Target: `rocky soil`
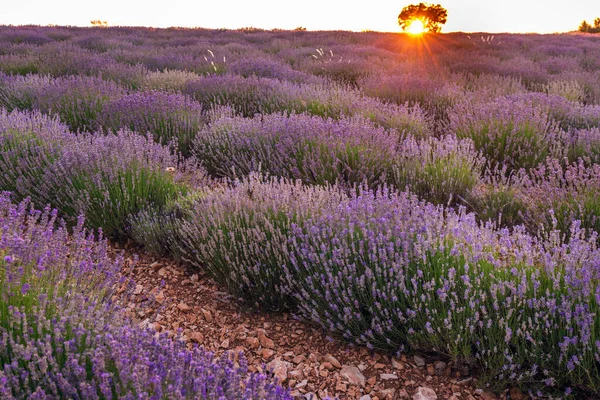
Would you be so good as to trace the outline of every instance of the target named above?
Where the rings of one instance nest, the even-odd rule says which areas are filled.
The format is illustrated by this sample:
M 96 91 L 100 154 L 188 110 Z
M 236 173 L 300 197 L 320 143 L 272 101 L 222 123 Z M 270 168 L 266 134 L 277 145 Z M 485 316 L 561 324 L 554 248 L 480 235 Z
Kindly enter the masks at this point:
M 157 331 L 179 336 L 191 346 L 195 343 L 218 354 L 228 351 L 245 353 L 251 371 L 272 371 L 297 399 L 322 399 L 329 398 L 370 400 L 397 399 L 429 400 L 438 399 L 467 400 L 520 399 L 527 398 L 516 389 L 499 397 L 475 387 L 477 382 L 467 371 L 445 361 L 416 355 L 393 358 L 385 354 L 373 353 L 362 347 L 355 347 L 334 338 L 306 323 L 296 320 L 290 314 L 269 314 L 246 309 L 239 301 L 220 291 L 216 284 L 205 276 L 169 259 L 159 258 L 141 254 L 137 262 L 133 262 L 133 256 L 128 256 L 122 273 L 134 282 L 127 289 L 124 285 L 120 291 L 127 302 L 127 312 L 135 319 Z

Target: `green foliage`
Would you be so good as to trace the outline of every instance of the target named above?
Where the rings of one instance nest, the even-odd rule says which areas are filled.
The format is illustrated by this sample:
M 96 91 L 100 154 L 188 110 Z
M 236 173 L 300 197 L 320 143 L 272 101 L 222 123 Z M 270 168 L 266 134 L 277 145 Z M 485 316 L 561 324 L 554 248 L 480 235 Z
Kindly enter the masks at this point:
M 581 222 L 581 227 L 591 231 L 600 232 L 600 199 L 596 190 L 588 190 L 586 192 L 571 196 L 567 196 L 561 201 L 555 203 L 553 213 L 546 213 L 546 221 L 545 225 L 549 228 L 557 229 L 568 236 L 573 221 L 577 220 Z
M 416 194 L 421 198 L 436 204 L 456 204 L 467 198 L 470 191 L 479 181 L 484 160 L 474 149 L 471 140 L 456 141 L 452 136 L 439 139 L 430 138 L 419 141 L 409 138 L 404 143 L 395 159 L 392 178 L 395 186 L 402 190 L 408 186 L 410 191 Z
M 526 210 L 526 206 L 516 190 L 509 185 L 503 184 L 483 184 L 476 187 L 469 195 L 468 203 L 470 207 L 475 213 L 478 219 L 485 222 L 490 221 L 494 222 L 500 227 L 512 227 L 524 223 L 522 215 Z
M 156 254 L 166 256 L 176 254 L 176 247 L 178 231 L 183 221 L 189 218 L 193 205 L 209 194 L 201 189 L 178 197 L 168 203 L 160 209 L 154 207 L 150 207 L 129 218 L 129 223 L 130 227 L 128 233 L 131 238 L 137 243 L 144 246 L 146 251 Z
M 119 239 L 127 237 L 128 233 L 126 222 L 131 214 L 136 214 L 140 209 L 150 206 L 159 208 L 186 191 L 186 187 L 173 181 L 172 176 L 168 172 L 158 171 L 133 163 L 117 171 L 98 171 L 94 173 L 85 170 L 71 179 L 68 191 L 79 193 L 78 197 L 85 198 L 85 203 L 80 204 L 73 212 L 80 213 L 82 208 L 85 212 L 87 225 L 91 227 L 102 227 L 106 236 Z M 70 215 L 74 218 L 78 215 Z

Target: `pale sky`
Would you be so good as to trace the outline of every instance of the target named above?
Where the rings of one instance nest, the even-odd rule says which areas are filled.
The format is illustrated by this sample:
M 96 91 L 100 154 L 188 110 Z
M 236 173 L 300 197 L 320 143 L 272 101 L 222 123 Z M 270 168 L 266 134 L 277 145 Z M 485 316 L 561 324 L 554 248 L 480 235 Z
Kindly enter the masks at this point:
M 293 29 L 302 26 L 310 30 L 354 30 L 399 31 L 397 17 L 403 7 L 420 1 L 366 0 L 302 0 L 294 2 L 282 0 L 100 0 L 0 0 L 0 25 L 46 24 L 90 26 L 90 20 L 106 20 L 111 25 L 167 27 L 173 26 L 235 29 L 245 27 Z M 448 9 L 448 21 L 441 32 L 463 31 L 468 32 L 527 32 L 550 33 L 576 30 L 582 20 L 587 19 L 591 24 L 594 18 L 600 17 L 600 0 L 571 0 L 567 1 L 547 0 L 433 0 Z

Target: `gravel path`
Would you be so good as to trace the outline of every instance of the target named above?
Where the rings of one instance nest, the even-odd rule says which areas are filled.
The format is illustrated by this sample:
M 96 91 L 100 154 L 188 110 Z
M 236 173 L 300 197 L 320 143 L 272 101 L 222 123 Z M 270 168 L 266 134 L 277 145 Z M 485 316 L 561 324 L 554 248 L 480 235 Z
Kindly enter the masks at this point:
M 528 397 L 515 390 L 499 397 L 476 388 L 476 379 L 470 376 L 468 370 L 460 370 L 450 362 L 416 356 L 404 356 L 393 358 L 383 354 L 373 353 L 362 347 L 355 347 L 330 337 L 324 332 L 293 318 L 288 314 L 268 314 L 246 309 L 235 299 L 220 290 L 215 283 L 205 276 L 169 259 L 159 258 L 141 254 L 137 263 L 133 263 L 130 255 L 122 273 L 135 283 L 129 291 L 121 287 L 121 293 L 128 292 L 127 307 L 129 315 L 158 332 L 167 331 L 171 336 L 179 331 L 183 340 L 201 345 L 217 354 L 227 351 L 245 352 L 251 371 L 272 370 L 284 385 L 290 387 L 294 396 L 299 399 L 321 399 L 328 398 L 372 400 L 395 399 L 445 399 L 460 400 L 523 399 Z

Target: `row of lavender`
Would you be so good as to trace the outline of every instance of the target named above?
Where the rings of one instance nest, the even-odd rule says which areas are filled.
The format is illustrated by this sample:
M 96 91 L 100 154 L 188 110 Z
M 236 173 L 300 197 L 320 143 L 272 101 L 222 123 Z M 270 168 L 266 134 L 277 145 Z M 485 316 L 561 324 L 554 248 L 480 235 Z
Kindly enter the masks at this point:
M 597 234 L 584 231 L 578 222 L 572 223 L 568 240 L 556 229 L 537 237 L 529 235 L 522 228 L 499 230 L 491 225 L 481 226 L 473 215 L 427 203 L 412 195 L 381 187 L 373 191 L 363 184 L 348 193 L 347 187 L 308 185 L 279 178 L 265 178 L 253 173 L 226 186 L 210 184 L 201 169 L 188 159 L 178 163 L 166 148 L 138 135 L 122 132 L 114 136 L 70 134 L 65 126 L 46 116 L 15 112 L 2 114 L 2 186 L 12 185 L 13 197 L 30 196 L 43 203 L 50 202 L 75 225 L 75 238 L 82 229 L 72 217 L 84 212 L 96 217 L 87 220 L 88 227 L 103 227 L 112 235 L 128 235 L 151 249 L 163 251 L 206 270 L 236 296 L 258 306 L 278 310 L 287 309 L 355 343 L 389 351 L 434 351 L 481 370 L 481 378 L 497 390 L 507 385 L 522 385 L 524 389 L 566 393 L 599 393 L 600 327 L 596 315 L 600 306 Z M 78 262 L 74 265 L 57 263 L 51 275 L 78 280 L 91 268 Z M 28 282 L 10 277 L 5 282 L 20 282 L 10 293 L 29 294 Z M 4 373 L 14 375 L 11 385 L 25 385 L 18 378 L 24 371 Z M 71 378 L 83 381 L 83 368 Z M 5 230 L 18 225 L 7 221 Z M 56 362 L 56 368 L 72 364 Z M 8 317 L 9 330 L 16 329 Z M 35 278 L 32 283 L 49 281 Z
M 288 392 L 276 384 L 274 378 L 249 372 L 243 354 L 226 354 L 216 360 L 213 354 L 132 324 L 114 301 L 116 290 L 126 290 L 130 283 L 119 276 L 124 259 L 111 256 L 101 230 L 97 236 L 83 226 L 104 227 L 112 237 L 125 229 L 126 215 L 150 204 L 160 204 L 180 192 L 176 177 L 163 169 L 173 162 L 168 150 L 141 137 L 127 134 L 110 137 L 76 136 L 68 133 L 67 128 L 50 119 L 37 116 L 1 114 L 0 133 L 2 169 L 2 187 L 16 190 L 0 194 L 0 365 L 0 397 L 4 399 L 102 399 L 125 398 L 150 399 L 290 399 Z M 40 204 L 53 204 L 60 209 L 36 211 L 28 198 L 17 204 L 10 201 L 30 193 Z M 56 218 L 59 213 L 67 218 L 68 226 Z M 91 218 L 77 217 L 86 212 Z
M 600 57 L 600 44 L 592 35 L 526 35 L 449 34 L 430 38 L 424 43 L 395 34 L 336 32 L 292 32 L 278 31 L 127 28 L 96 29 L 56 27 L 0 27 L 0 69 L 15 74 L 37 73 L 58 76 L 75 75 L 102 76 L 138 88 L 143 77 L 148 71 L 183 70 L 201 74 L 226 72 L 245 76 L 252 75 L 306 83 L 325 78 L 353 85 L 395 100 L 429 100 L 432 94 L 435 100 L 448 94 L 458 84 L 481 85 L 489 76 L 500 76 L 512 81 L 512 90 L 532 90 L 566 94 L 573 100 L 596 104 L 600 98 L 597 75 Z
M 203 268 L 237 296 L 261 307 L 294 310 L 298 315 L 354 343 L 393 352 L 412 351 L 435 352 L 477 369 L 483 382 L 495 390 L 514 384 L 537 395 L 599 393 L 600 327 L 597 316 L 600 303 L 598 279 L 600 256 L 595 233 L 591 235 L 574 222 L 567 242 L 557 229 L 535 238 L 520 229 L 510 230 L 480 225 L 473 215 L 423 202 L 412 195 L 382 188 L 375 191 L 364 188 L 350 194 L 336 187 L 307 186 L 280 179 L 266 179 L 254 175 L 227 189 L 198 194 L 176 204 L 165 214 L 144 213 L 135 218 L 134 237 L 152 247 L 164 249 L 199 268 Z
M 397 104 L 418 104 L 440 122 L 445 122 L 445 109 L 464 98 L 464 92 L 475 92 L 484 97 L 525 93 L 529 91 L 560 96 L 570 101 L 591 104 L 600 104 L 599 68 L 600 46 L 594 35 L 525 36 L 521 35 L 474 35 L 454 34 L 430 37 L 425 41 L 415 40 L 396 34 L 333 32 L 263 32 L 256 30 L 226 31 L 178 29 L 163 30 L 135 28 L 87 29 L 70 28 L 0 27 L 0 70 L 17 75 L 36 74 L 55 77 L 75 75 L 99 76 L 133 90 L 146 89 L 181 90 L 185 82 L 200 75 L 232 75 L 240 77 L 254 76 L 273 79 L 288 83 L 315 85 L 334 82 L 362 91 L 366 95 Z M 250 101 L 250 106 L 244 110 L 250 115 L 255 111 L 256 102 Z M 273 97 L 280 97 L 282 91 L 276 89 Z M 241 84 L 247 93 L 248 84 Z
M 152 249 L 162 250 L 207 270 L 230 291 L 261 307 L 288 308 L 355 343 L 390 350 L 434 351 L 483 369 L 482 376 L 498 388 L 515 383 L 532 390 L 598 393 L 597 235 L 581 227 L 599 231 L 599 166 L 598 45 L 592 38 L 503 36 L 481 40 L 453 34 L 427 43 L 429 49 L 394 35 L 329 33 L 225 32 L 176 30 L 148 31 L 122 28 L 102 30 L 5 28 L 0 66 L 9 74 L 0 78 L 0 103 L 7 109 L 34 110 L 55 114 L 68 126 L 38 114 L 2 113 L 2 185 L 16 200 L 30 195 L 37 203 L 54 205 L 72 226 L 83 212 L 90 228 L 102 227 L 113 238 L 131 237 Z M 496 219 L 508 226 L 526 224 L 511 231 L 479 226 L 473 214 L 443 209 L 391 189 L 407 187 L 421 198 L 439 204 L 465 204 L 481 220 Z M 173 139 L 186 158 L 178 158 L 164 145 Z M 256 170 L 302 183 L 251 175 Z M 213 176 L 234 181 L 211 183 L 198 162 Z M 117 135 L 71 134 L 76 131 L 112 131 Z M 27 38 L 32 30 L 49 40 Z M 120 128 L 152 134 L 148 139 Z M 421 55 L 421 51 L 435 51 L 436 58 Z
M 319 85 L 300 85 L 274 79 L 225 75 L 198 76 L 182 73 L 183 79 L 171 83 L 168 90 L 129 91 L 113 82 L 88 77 L 0 76 L 0 104 L 7 109 L 36 110 L 55 114 L 74 131 L 118 132 L 123 127 L 142 134 L 150 133 L 161 144 L 173 143 L 185 157 L 195 156 L 214 177 L 235 178 L 259 169 L 272 175 L 300 180 L 309 184 L 359 184 L 366 181 L 372 189 L 384 183 L 400 188 L 408 187 L 422 198 L 440 204 L 465 204 L 483 220 L 503 215 L 503 225 L 526 224 L 532 233 L 553 223 L 547 211 L 555 210 L 559 226 L 567 233 L 572 219 L 580 219 L 586 228 L 600 230 L 600 206 L 594 194 L 598 189 L 598 164 L 600 160 L 600 106 L 572 102 L 560 96 L 531 92 L 507 95 L 479 91 L 464 93 L 462 99 L 445 108 L 443 123 L 419 106 L 386 103 L 353 90 Z M 179 76 L 179 72 L 160 73 Z

